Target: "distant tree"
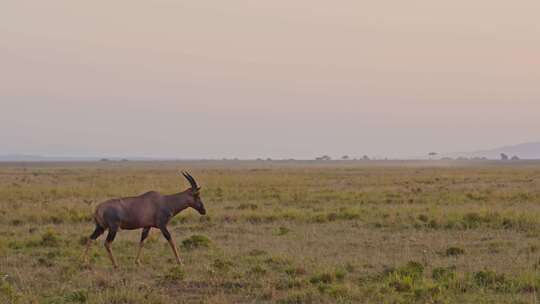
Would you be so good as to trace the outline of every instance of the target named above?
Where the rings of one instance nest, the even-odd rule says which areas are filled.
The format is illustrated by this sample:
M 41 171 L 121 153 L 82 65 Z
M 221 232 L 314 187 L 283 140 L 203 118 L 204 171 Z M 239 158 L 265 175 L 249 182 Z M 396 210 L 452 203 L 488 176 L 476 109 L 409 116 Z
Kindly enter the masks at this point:
M 316 160 L 321 161 L 327 161 L 331 160 L 331 157 L 327 155 L 323 155 L 325 156 L 317 157 Z
M 509 159 L 508 155 L 504 154 L 506 153 L 502 153 L 500 154 L 501 160 L 505 161 Z
M 431 159 L 435 156 L 439 154 L 435 152 L 431 152 L 429 153 L 428 154 L 430 159 Z
M 102 158 L 102 159 L 99 160 L 103 162 L 109 161 L 110 160 L 106 158 Z
M 365 155 L 361 158 L 364 160 L 370 160 L 370 158 L 366 155 Z
M 265 160 L 269 161 L 272 161 L 272 158 L 268 158 Z
M 520 160 L 520 158 L 518 156 L 514 155 L 511 159 L 511 160 L 516 161 L 516 160 Z
M 343 155 L 341 159 L 344 160 L 348 160 L 349 158 L 349 156 L 348 155 L 344 155 L 344 157 Z

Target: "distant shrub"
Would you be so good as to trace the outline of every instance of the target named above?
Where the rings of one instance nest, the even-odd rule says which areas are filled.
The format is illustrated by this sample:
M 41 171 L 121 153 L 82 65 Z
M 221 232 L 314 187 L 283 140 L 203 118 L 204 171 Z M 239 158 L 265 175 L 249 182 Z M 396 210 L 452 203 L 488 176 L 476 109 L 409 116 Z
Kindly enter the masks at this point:
M 482 221 L 482 218 L 479 213 L 473 212 L 463 215 L 462 222 L 464 226 L 464 228 L 471 229 L 479 227 Z
M 267 252 L 263 250 L 258 249 L 254 249 L 250 251 L 247 253 L 251 256 L 258 256 L 267 254 Z
M 85 289 L 80 289 L 82 290 L 78 290 L 71 292 L 70 292 L 65 295 L 64 296 L 65 301 L 69 302 L 82 303 L 86 303 L 88 299 L 88 291 Z
M 446 283 L 455 279 L 456 275 L 455 271 L 455 267 L 437 267 L 432 270 L 432 278 L 439 283 Z
M 182 241 L 182 245 L 184 248 L 189 250 L 197 248 L 205 248 L 209 247 L 211 242 L 209 238 L 203 235 L 192 235 L 191 237 L 187 238 Z
M 504 274 L 498 274 L 494 271 L 488 269 L 484 269 L 484 270 L 476 272 L 473 275 L 473 279 L 476 284 L 481 287 L 485 287 L 494 288 L 501 287 L 505 284 L 506 280 Z
M 55 215 L 50 217 L 50 222 L 52 222 L 54 224 L 60 224 L 64 223 L 64 219 L 61 217 Z
M 414 300 L 415 298 L 416 303 L 441 303 L 441 302 L 438 298 L 442 292 L 441 286 L 435 285 L 424 284 L 420 286 L 415 286 L 413 290 Z
M 8 277 L 0 273 L 0 300 L 5 299 L 6 299 L 12 303 L 19 303 L 20 297 L 21 299 L 21 294 L 19 294 L 10 282 L 6 279 Z
M 383 224 L 379 222 L 375 222 L 374 224 L 373 222 L 373 227 L 376 228 L 383 228 L 384 226 Z
M 360 214 L 358 212 L 350 210 L 343 210 L 338 213 L 337 214 L 337 219 L 344 220 L 353 220 L 358 219 L 360 218 Z
M 170 225 L 174 226 L 179 224 L 183 224 L 189 222 L 191 218 L 188 216 L 179 215 L 171 219 L 170 224 Z
M 464 249 L 457 247 L 449 247 L 448 249 L 447 247 L 446 254 L 448 256 L 457 256 L 461 255 L 465 253 Z
M 327 221 L 331 221 L 330 222 L 334 221 L 338 219 L 338 214 L 334 212 L 330 213 L 329 213 L 326 215 Z
M 255 214 L 251 214 L 246 217 L 246 220 L 250 223 L 254 224 L 269 223 L 273 222 L 278 218 L 274 215 L 269 215 Z
M 427 226 L 430 228 L 434 229 L 438 229 L 440 226 L 438 222 L 434 219 L 432 219 L 428 222 Z
M 51 267 L 55 265 L 54 264 L 51 259 L 46 258 L 42 257 L 39 257 L 37 260 L 38 265 L 47 267 Z
M 274 233 L 275 235 L 280 236 L 284 235 L 290 232 L 290 229 L 289 229 L 285 227 L 279 227 Z
M 251 267 L 249 271 L 249 273 L 256 275 L 263 275 L 267 273 L 267 270 L 261 266 L 260 265 L 256 265 L 252 267 Z
M 409 261 L 406 265 L 393 269 L 391 268 L 383 271 L 381 279 L 386 282 L 387 286 L 394 290 L 398 292 L 409 292 L 413 290 L 413 288 L 417 282 L 421 282 L 424 270 L 424 267 L 421 263 L 413 261 Z
M 311 222 L 320 223 L 324 223 L 329 221 L 328 218 L 329 217 L 325 214 L 315 214 L 310 220 Z
M 327 273 L 323 273 L 317 274 L 313 276 L 309 279 L 310 283 L 315 284 L 321 284 L 319 283 L 329 284 L 333 282 L 334 282 L 335 278 L 333 274 L 326 272 Z
M 212 221 L 212 217 L 207 215 L 205 216 L 203 216 L 199 217 L 199 223 L 211 223 Z
M 345 265 L 345 270 L 350 273 L 351 273 L 355 272 L 356 268 L 355 265 L 349 262 L 348 261 Z
M 467 193 L 466 196 L 469 200 L 478 201 L 483 201 L 487 200 L 485 196 L 479 195 L 480 194 Z
M 50 247 L 54 247 L 59 245 L 60 241 L 60 239 L 57 232 L 51 228 L 48 228 L 41 236 L 40 244 L 41 246 Z
M 299 288 L 303 286 L 303 281 L 298 279 L 294 277 L 284 277 L 279 280 L 276 284 L 276 289 L 280 289 L 283 290 L 288 289 Z
M 428 222 L 429 218 L 428 216 L 424 214 L 420 214 L 418 217 L 418 218 L 420 221 L 425 223 Z
M 491 242 L 487 244 L 487 249 L 490 254 L 496 254 L 502 251 L 505 246 L 505 244 L 501 242 Z
M 15 226 L 19 226 L 23 224 L 23 221 L 19 219 L 15 219 L 11 221 L 11 225 Z
M 501 224 L 504 229 L 511 229 L 515 227 L 515 221 L 511 219 L 507 218 L 504 218 Z
M 275 269 L 282 269 L 285 267 L 290 265 L 291 263 L 289 259 L 283 257 L 277 256 L 273 256 L 264 260 L 265 263 Z
M 342 282 L 344 279 L 346 275 L 346 272 L 344 271 L 345 270 L 339 269 L 335 271 L 334 275 L 337 281 Z
M 286 296 L 286 298 L 277 300 L 277 304 L 296 304 L 309 303 L 313 303 L 315 302 L 315 298 L 312 292 L 310 291 L 297 291 L 295 292 L 288 292 Z
M 533 231 L 537 229 L 537 224 L 533 221 L 524 216 L 519 216 L 515 218 L 503 218 L 499 225 L 506 229 L 510 229 L 520 231 Z
M 179 266 L 172 266 L 166 274 L 165 273 L 164 279 L 168 281 L 181 281 L 185 279 L 185 271 Z
M 244 204 L 240 204 L 237 208 L 239 210 L 244 210 L 248 209 L 250 210 L 254 210 L 258 209 L 258 205 L 251 203 L 242 203 Z
M 61 212 L 55 216 L 52 216 L 50 219 L 51 222 L 55 224 L 60 224 L 67 221 L 73 223 L 91 222 L 93 217 L 91 213 L 87 212 L 85 212 L 75 209 L 69 209 Z
M 349 296 L 349 289 L 345 286 L 342 284 L 331 284 L 329 285 L 320 285 L 318 286 L 318 290 L 322 293 L 324 293 L 334 298 L 339 299 L 343 299 Z
M 290 267 L 285 269 L 285 273 L 291 276 L 296 276 L 305 275 L 306 273 L 306 269 L 302 267 Z
M 393 289 L 398 292 L 408 292 L 412 290 L 414 284 L 414 280 L 410 277 L 394 276 L 389 281 L 387 285 Z
M 223 271 L 227 271 L 232 267 L 235 265 L 230 261 L 219 258 L 217 259 L 215 259 L 212 265 L 216 270 Z
M 424 269 L 424 267 L 421 263 L 413 261 L 409 261 L 406 265 L 399 268 L 395 271 L 400 275 L 405 276 L 410 276 L 416 279 L 420 278 L 422 276 Z

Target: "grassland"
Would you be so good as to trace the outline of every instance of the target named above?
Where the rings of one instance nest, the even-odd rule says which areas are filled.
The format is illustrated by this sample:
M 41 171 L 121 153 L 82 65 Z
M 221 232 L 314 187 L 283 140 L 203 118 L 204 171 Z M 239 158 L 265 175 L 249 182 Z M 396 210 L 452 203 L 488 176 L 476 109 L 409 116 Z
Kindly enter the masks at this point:
M 0 303 L 327 303 L 538 303 L 540 295 L 540 162 L 497 163 L 385 162 L 219 162 L 154 162 L 48 163 L 0 163 Z M 142 266 L 136 266 L 134 262 L 140 231 L 121 231 L 112 246 L 121 268 L 114 271 L 100 242 L 91 251 L 92 267 L 81 265 L 82 245 L 93 229 L 91 215 L 97 203 L 112 197 L 137 195 L 151 189 L 170 194 L 185 189 L 187 183 L 176 174 L 179 169 L 189 169 L 203 187 L 202 196 L 209 214 L 201 218 L 193 209 L 180 213 L 169 226 L 179 246 L 184 266 L 176 266 L 169 247 L 158 231 L 152 230 L 143 252 Z

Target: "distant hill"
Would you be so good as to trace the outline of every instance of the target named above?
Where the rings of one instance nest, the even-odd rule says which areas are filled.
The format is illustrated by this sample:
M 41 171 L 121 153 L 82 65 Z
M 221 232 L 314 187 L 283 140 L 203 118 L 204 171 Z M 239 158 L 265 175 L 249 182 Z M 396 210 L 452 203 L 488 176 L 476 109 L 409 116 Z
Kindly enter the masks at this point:
M 502 152 L 510 157 L 515 155 L 522 159 L 540 159 L 540 142 L 530 142 L 516 145 L 506 146 L 488 150 L 484 150 L 472 152 L 456 153 L 452 153 L 448 155 L 443 155 L 450 157 L 485 157 L 491 159 L 499 159 Z
M 91 156 L 87 157 L 83 156 L 79 157 L 75 156 L 49 156 L 26 154 L 9 154 L 5 155 L 0 155 L 0 162 L 66 162 L 93 161 L 106 160 L 117 161 L 126 160 L 149 161 L 158 160 L 162 161 L 167 160 L 177 160 L 174 158 L 163 158 L 155 157 L 157 158 L 147 157 L 105 157 Z
M 0 161 L 9 162 L 43 162 L 52 161 L 50 162 L 59 161 L 84 161 L 99 160 L 96 158 L 72 157 L 45 156 L 36 155 L 22 154 L 9 154 L 7 155 L 0 155 Z

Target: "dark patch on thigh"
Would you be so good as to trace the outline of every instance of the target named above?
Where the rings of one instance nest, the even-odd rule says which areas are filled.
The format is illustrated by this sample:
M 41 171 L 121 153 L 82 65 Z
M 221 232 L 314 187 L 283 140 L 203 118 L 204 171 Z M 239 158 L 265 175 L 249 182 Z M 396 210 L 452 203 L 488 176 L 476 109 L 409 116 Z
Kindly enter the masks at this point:
M 108 226 L 109 227 L 117 227 L 119 222 L 120 222 L 120 215 L 118 211 L 116 209 L 112 208 L 108 208 L 108 209 L 104 211 L 103 215 L 103 219 Z

